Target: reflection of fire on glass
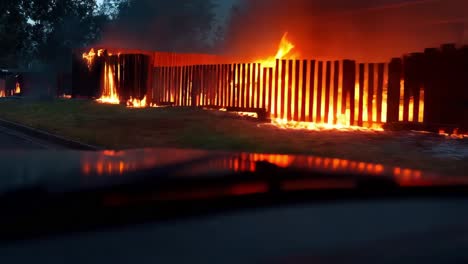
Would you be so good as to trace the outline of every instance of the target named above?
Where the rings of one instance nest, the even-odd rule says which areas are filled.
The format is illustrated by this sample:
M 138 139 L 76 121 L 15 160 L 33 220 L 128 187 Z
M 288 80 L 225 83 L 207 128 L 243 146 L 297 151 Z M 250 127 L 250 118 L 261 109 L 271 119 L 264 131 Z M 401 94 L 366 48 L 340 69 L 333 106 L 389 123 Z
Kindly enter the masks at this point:
M 126 159 L 125 152 L 111 151 L 107 150 L 96 154 L 83 155 L 81 163 L 81 169 L 83 174 L 86 175 L 96 174 L 99 175 L 113 175 L 117 174 L 121 175 L 128 172 L 157 165 L 158 163 L 154 158 L 148 157 L 141 159 Z

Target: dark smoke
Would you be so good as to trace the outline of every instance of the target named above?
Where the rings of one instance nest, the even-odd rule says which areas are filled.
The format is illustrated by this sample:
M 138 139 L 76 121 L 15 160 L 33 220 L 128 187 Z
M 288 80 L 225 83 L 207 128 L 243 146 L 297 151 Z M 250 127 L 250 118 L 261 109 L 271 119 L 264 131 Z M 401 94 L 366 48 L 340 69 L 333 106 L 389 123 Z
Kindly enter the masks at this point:
M 309 58 L 341 59 L 346 58 L 370 61 L 385 61 L 392 57 L 398 57 L 405 53 L 421 51 L 428 47 L 437 47 L 441 44 L 446 43 L 466 44 L 468 40 L 467 31 L 468 0 L 352 0 L 242 0 L 238 9 L 233 11 L 230 23 L 227 31 L 225 51 L 250 57 L 262 57 L 274 54 L 278 42 L 285 31 L 289 32 L 289 38 L 293 40 L 302 57 Z
M 212 32 L 215 16 L 213 0 L 127 0 L 122 3 L 131 3 L 123 5 L 117 18 L 108 24 L 103 33 L 102 41 L 98 44 L 109 47 L 165 51 L 188 52 L 197 52 L 206 51 L 209 45 L 210 32 Z

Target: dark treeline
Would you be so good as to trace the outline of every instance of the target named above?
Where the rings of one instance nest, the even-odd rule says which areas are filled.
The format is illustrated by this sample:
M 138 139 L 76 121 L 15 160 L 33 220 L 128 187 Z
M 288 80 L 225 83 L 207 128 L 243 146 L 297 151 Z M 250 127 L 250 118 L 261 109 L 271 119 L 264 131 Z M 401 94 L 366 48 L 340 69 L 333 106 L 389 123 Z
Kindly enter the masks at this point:
M 216 5 L 210 0 L 106 0 L 100 5 L 94 0 L 0 0 L 0 68 L 13 68 L 62 70 L 69 70 L 71 66 L 71 55 L 72 49 L 95 44 L 129 48 L 200 52 L 208 50 L 213 44 L 216 20 L 215 11 Z

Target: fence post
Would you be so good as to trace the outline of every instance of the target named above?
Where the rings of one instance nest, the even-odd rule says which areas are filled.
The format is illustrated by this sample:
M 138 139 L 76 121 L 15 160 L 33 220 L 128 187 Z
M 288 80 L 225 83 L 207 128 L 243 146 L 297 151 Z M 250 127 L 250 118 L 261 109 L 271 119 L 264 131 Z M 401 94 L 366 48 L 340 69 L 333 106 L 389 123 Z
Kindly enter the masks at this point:
M 306 102 L 307 84 L 308 62 L 307 60 L 303 60 L 302 63 L 303 64 L 302 71 L 302 85 L 301 90 L 302 88 L 302 93 L 301 102 L 302 100 L 301 114 L 300 121 L 305 122 L 306 120 Z
M 280 111 L 279 116 L 282 119 L 286 118 L 285 107 L 285 100 L 286 88 L 285 90 L 286 84 L 285 85 L 286 79 L 286 72 L 287 60 L 282 60 L 281 67 L 281 87 L 280 96 L 281 100 L 280 105 Z
M 384 76 L 385 64 L 383 63 L 379 63 L 377 67 L 378 67 L 377 74 L 378 74 L 377 79 L 377 94 L 376 98 L 377 112 L 377 119 L 376 119 L 378 123 L 382 123 L 382 110 L 383 96 Z
M 324 121 L 326 123 L 330 123 L 328 122 L 332 120 L 329 120 L 330 103 L 331 89 L 331 61 L 327 61 L 326 63 L 326 67 L 325 88 L 325 94 Z
M 374 77 L 375 69 L 375 64 L 373 63 L 369 63 L 368 66 L 368 93 L 367 104 L 368 110 L 367 108 L 368 122 L 371 126 L 373 122 L 373 117 L 374 111 L 373 107 L 374 97 L 374 85 L 375 75 Z
M 257 71 L 255 83 L 256 83 L 255 88 L 256 92 L 256 107 L 258 108 L 262 108 L 260 98 L 264 96 L 265 91 L 261 86 L 261 80 L 265 81 L 265 80 L 261 78 L 262 71 L 261 66 L 261 64 L 257 63 Z M 263 101 L 262 102 L 264 105 Z M 264 107 L 263 108 L 264 110 Z
M 348 101 L 350 106 L 349 108 L 350 114 L 349 119 L 349 123 L 353 126 L 355 123 L 355 99 L 354 101 L 355 94 L 356 72 L 356 62 L 351 60 L 343 60 L 343 82 L 342 107 L 342 114 L 346 114 L 347 106 Z
M 289 121 L 290 120 L 292 120 L 292 105 L 293 103 L 292 98 L 293 86 L 292 88 L 293 72 L 293 60 L 288 60 L 288 81 L 284 96 L 288 95 L 287 96 L 287 107 L 286 112 L 287 110 L 287 115 L 286 119 Z
M 280 100 L 279 91 L 280 91 L 279 87 L 280 71 L 279 72 L 280 67 L 280 63 L 279 59 L 276 59 L 275 66 L 276 64 L 275 70 L 275 74 L 274 81 L 275 85 L 274 90 L 275 92 L 271 102 L 274 101 L 273 114 L 276 118 L 280 117 L 280 114 L 278 110 L 279 108 L 278 104 L 280 104 Z
M 273 106 L 272 101 L 274 100 L 273 95 L 273 68 L 270 67 L 268 70 L 268 81 L 269 97 L 268 106 L 270 115 L 272 114 L 274 110 L 272 106 Z
M 400 83 L 402 76 L 402 58 L 395 58 L 391 60 L 389 65 L 388 82 L 387 119 L 388 123 L 398 122 L 399 116 L 400 87 Z
M 299 103 L 302 98 L 299 98 L 300 84 L 299 86 L 300 72 L 300 66 L 301 62 L 300 60 L 296 60 L 295 63 L 295 75 L 294 73 L 295 84 L 294 91 L 295 89 L 294 96 L 295 94 L 294 101 L 294 113 L 293 120 L 296 121 L 300 121 L 299 118 L 299 110 L 304 108 L 304 106 L 301 106 L 301 108 L 299 108 Z
M 340 63 L 339 61 L 335 61 L 334 64 L 334 71 L 333 90 L 333 115 L 333 124 L 337 124 L 338 118 L 338 96 L 339 90 L 340 70 Z
M 321 107 L 322 105 L 322 100 L 323 80 L 323 61 L 319 61 L 318 64 L 318 70 L 316 78 L 317 78 L 317 93 L 316 98 L 317 96 L 316 107 L 316 112 L 317 114 L 315 118 L 317 123 L 321 123 L 323 121 L 321 117 L 322 115 Z
M 364 86 L 365 69 L 365 65 L 364 63 L 360 63 L 359 66 L 359 91 L 358 110 L 358 126 L 363 126 L 363 119 L 364 107 L 363 109 L 364 94 L 365 84 Z
M 314 102 L 314 96 L 315 90 L 314 85 L 316 76 L 315 75 L 316 63 L 318 63 L 314 60 L 313 60 L 311 61 L 310 62 L 310 68 L 309 72 L 310 76 L 309 83 L 309 110 L 308 108 L 309 113 L 309 117 L 308 121 L 310 122 L 314 122 L 315 121 L 314 110 L 315 105 Z

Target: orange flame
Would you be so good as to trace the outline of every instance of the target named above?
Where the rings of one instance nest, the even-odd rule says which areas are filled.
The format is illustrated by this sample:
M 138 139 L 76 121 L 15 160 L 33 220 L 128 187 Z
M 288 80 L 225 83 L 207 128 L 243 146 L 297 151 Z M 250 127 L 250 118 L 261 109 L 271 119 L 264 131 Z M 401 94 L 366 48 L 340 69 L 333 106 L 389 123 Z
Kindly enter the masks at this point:
M 146 95 L 142 100 L 138 100 L 140 99 L 130 97 L 130 99 L 126 102 L 127 107 L 138 108 L 143 108 L 148 106 L 146 100 Z
M 359 82 L 359 67 L 356 68 L 355 98 L 348 98 L 348 100 L 354 100 L 355 110 L 355 116 L 352 121 L 357 122 L 360 89 L 364 89 L 363 106 L 364 110 L 362 114 L 365 127 L 351 126 L 351 111 L 349 101 L 345 109 L 341 109 L 341 104 L 339 103 L 336 109 L 333 107 L 334 97 L 340 103 L 344 96 L 342 85 L 342 68 L 335 69 L 336 64 L 332 63 L 330 69 L 331 84 L 328 105 L 329 110 L 327 117 L 325 111 L 326 105 L 325 84 L 326 74 L 325 63 L 321 78 L 322 82 L 318 84 L 318 70 L 316 65 L 315 79 L 309 81 L 307 76 L 303 76 L 298 81 L 294 76 L 290 76 L 286 69 L 276 69 L 276 60 L 293 60 L 298 59 L 299 52 L 295 50 L 295 46 L 289 39 L 286 31 L 282 37 L 275 56 L 255 61 L 265 68 L 274 68 L 273 72 L 282 72 L 285 77 L 285 84 L 282 84 L 282 79 L 278 80 L 278 85 L 274 84 L 279 94 L 273 96 L 274 100 L 267 103 L 273 111 L 269 114 L 273 117 L 272 124 L 281 128 L 289 128 L 313 130 L 331 129 L 362 130 L 366 129 L 377 130 L 382 130 L 381 123 L 386 121 L 387 99 L 387 90 L 386 83 L 384 83 L 383 94 L 382 99 L 381 122 L 377 121 L 377 80 L 376 76 L 377 70 L 377 66 L 372 73 L 367 67 L 364 73 L 365 81 L 362 88 Z M 277 115 L 283 105 L 282 104 L 287 101 L 291 101 L 293 105 L 289 110 L 289 105 L 283 110 L 292 112 L 287 115 L 293 115 L 297 109 L 309 108 L 310 103 L 314 101 L 314 105 L 321 103 L 320 116 L 316 108 L 314 109 L 313 118 L 309 116 L 309 111 L 305 111 L 306 119 L 312 120 L 312 122 L 299 122 L 288 120 L 286 114 L 282 117 Z M 305 82 L 309 90 L 303 95 L 301 89 L 296 96 L 296 90 L 289 86 L 290 83 L 302 86 Z M 374 87 L 372 98 L 369 98 L 368 87 Z M 374 76 L 374 83 L 370 86 L 369 81 L 369 73 Z M 340 72 L 341 74 L 335 77 L 340 81 L 337 85 L 334 81 L 334 74 Z M 299 98 L 298 103 L 294 100 L 288 100 L 288 97 Z M 318 90 L 321 86 L 322 93 L 319 95 L 321 99 L 319 103 Z M 368 116 L 368 108 L 372 108 L 372 115 Z M 305 97 L 305 105 L 302 105 L 302 97 Z M 289 92 L 286 92 L 281 88 L 284 87 Z M 314 92 L 312 97 L 309 91 Z M 334 89 L 336 84 L 338 89 Z M 261 78 L 260 82 L 264 82 Z M 333 93 L 337 90 L 337 94 Z
M 104 71 L 104 84 L 103 91 L 101 96 L 97 101 L 102 103 L 113 104 L 119 104 L 120 102 L 119 95 L 118 97 L 116 86 L 114 80 L 115 76 L 114 71 L 112 67 L 106 63 L 105 62 Z
M 87 53 L 83 53 L 82 58 L 86 60 L 87 61 L 88 69 L 91 69 L 92 65 L 94 61 L 94 59 L 96 55 L 95 51 L 92 47 L 91 50 Z
M 21 93 L 21 88 L 19 82 L 16 82 L 15 90 L 15 94 L 17 94 Z
M 114 70 L 111 65 L 105 63 L 104 68 L 104 84 L 103 91 L 101 97 L 96 100 L 101 103 L 112 104 L 119 104 L 120 102 L 115 83 L 115 75 Z M 89 52 L 85 52 L 82 56 L 86 61 L 90 70 L 94 62 L 96 56 L 100 57 L 104 54 L 104 49 L 99 49 L 97 53 L 95 51 L 92 47 Z
M 285 32 L 282 37 L 278 46 L 278 49 L 275 56 L 274 57 L 270 57 L 266 59 L 257 60 L 256 63 L 260 63 L 264 67 L 274 67 L 275 65 L 276 59 L 297 59 L 298 57 L 298 53 L 297 53 L 292 50 L 296 47 L 295 46 L 287 37 L 288 33 L 286 32 Z
M 120 104 L 120 98 L 118 94 L 115 82 L 116 79 L 119 80 L 120 76 L 115 74 L 114 68 L 106 62 L 104 65 L 103 84 L 104 84 L 102 94 L 96 101 L 100 103 L 111 104 Z M 89 52 L 83 53 L 83 57 L 86 61 L 89 69 L 91 69 L 93 63 L 96 56 L 101 57 L 104 53 L 104 49 L 98 49 L 97 54 L 93 48 Z M 126 103 L 126 107 L 139 108 L 148 107 L 146 96 L 141 100 L 131 97 Z M 156 105 L 151 104 L 150 107 L 156 107 Z M 117 72 L 120 72 L 119 68 L 117 68 Z M 111 56 L 112 52 L 107 55 Z M 118 64 L 117 67 L 121 67 Z M 120 53 L 117 54 L 120 56 Z

